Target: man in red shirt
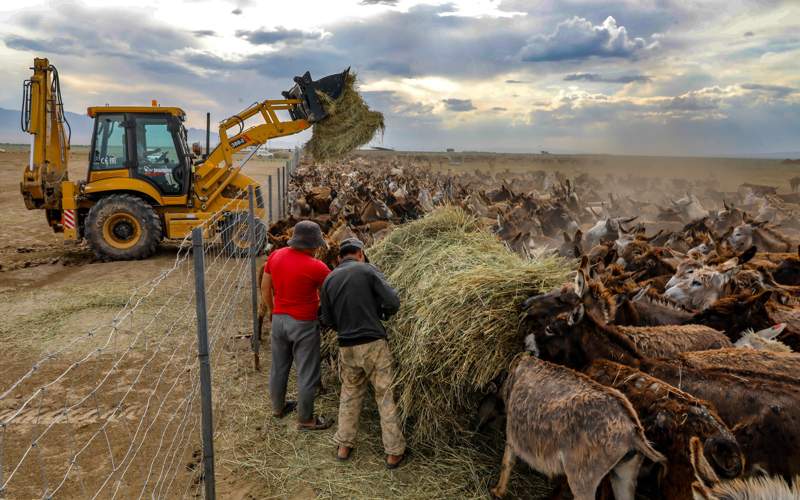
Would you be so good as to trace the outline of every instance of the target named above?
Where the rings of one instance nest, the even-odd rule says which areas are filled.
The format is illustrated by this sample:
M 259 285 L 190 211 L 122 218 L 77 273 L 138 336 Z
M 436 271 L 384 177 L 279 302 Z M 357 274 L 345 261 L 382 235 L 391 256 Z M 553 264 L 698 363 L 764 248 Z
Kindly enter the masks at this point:
M 272 318 L 270 392 L 273 414 L 279 418 L 298 408 L 298 430 L 319 430 L 329 428 L 333 421 L 314 415 L 314 399 L 320 379 L 320 337 L 318 317 L 319 290 L 330 271 L 326 264 L 314 257 L 316 250 L 325 244 L 320 227 L 312 221 L 301 221 L 296 224 L 288 247 L 280 249 L 270 254 L 266 263 L 261 287 L 262 301 L 260 314 L 262 318 L 268 314 Z M 297 403 L 285 399 L 290 369 L 294 360 L 296 365 L 298 397 Z

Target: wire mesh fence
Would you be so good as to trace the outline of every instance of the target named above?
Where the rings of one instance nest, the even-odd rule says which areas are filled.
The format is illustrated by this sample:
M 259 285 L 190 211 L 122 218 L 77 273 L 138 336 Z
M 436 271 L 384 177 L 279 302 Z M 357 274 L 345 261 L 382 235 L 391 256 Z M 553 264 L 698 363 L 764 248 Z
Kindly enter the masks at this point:
M 68 341 L 52 345 L 32 364 L 6 366 L 0 385 L 0 498 L 176 498 L 200 494 L 203 477 L 196 304 L 193 250 L 188 237 L 178 245 L 174 260 L 156 275 L 133 288 L 125 304 L 109 320 L 101 319 L 90 328 L 73 334 Z M 247 200 L 237 199 L 199 226 L 205 238 L 194 251 L 203 253 L 209 357 L 214 389 L 214 412 L 222 415 L 233 383 L 244 368 L 245 357 L 237 354 L 233 344 L 245 342 L 253 330 L 252 289 L 255 285 L 249 253 L 251 238 L 262 233 L 251 231 L 247 216 Z M 235 228 L 226 221 L 236 220 Z

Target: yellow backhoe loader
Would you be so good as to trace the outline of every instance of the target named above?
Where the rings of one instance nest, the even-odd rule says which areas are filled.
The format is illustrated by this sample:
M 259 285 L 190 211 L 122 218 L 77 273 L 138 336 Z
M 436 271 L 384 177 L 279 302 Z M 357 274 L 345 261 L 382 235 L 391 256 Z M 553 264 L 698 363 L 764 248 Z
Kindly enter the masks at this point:
M 65 117 L 57 70 L 45 58 L 35 58 L 32 77 L 24 82 L 21 128 L 32 135 L 30 158 L 21 183 L 21 191 L 28 209 L 44 209 L 49 226 L 69 240 L 85 239 L 99 258 L 110 260 L 141 259 L 152 255 L 162 239 L 181 240 L 194 228 L 213 218 L 203 231 L 220 233 L 226 248 L 235 255 L 245 254 L 250 248 L 245 232 L 237 229 L 246 225 L 248 186 L 254 186 L 257 218 L 264 217 L 264 202 L 259 184 L 241 172 L 241 166 L 234 163 L 233 155 L 243 149 L 263 144 L 269 139 L 299 133 L 327 116 L 316 94 L 320 90 L 335 99 L 341 94 L 349 70 L 313 81 L 309 73 L 294 78 L 295 85 L 283 94 L 284 100 L 262 100 L 219 124 L 219 144 L 211 151 L 200 157 L 188 148 L 183 109 L 175 107 L 160 107 L 154 100 L 151 106 L 101 106 L 88 108 L 88 115 L 95 119 L 86 180 L 75 182 L 68 179 L 69 125 Z M 265 230 L 262 222 L 258 229 L 260 242 L 264 239 Z M 277 112 L 288 112 L 289 120 L 280 120 Z M 257 120 L 257 124 L 244 128 L 247 119 Z

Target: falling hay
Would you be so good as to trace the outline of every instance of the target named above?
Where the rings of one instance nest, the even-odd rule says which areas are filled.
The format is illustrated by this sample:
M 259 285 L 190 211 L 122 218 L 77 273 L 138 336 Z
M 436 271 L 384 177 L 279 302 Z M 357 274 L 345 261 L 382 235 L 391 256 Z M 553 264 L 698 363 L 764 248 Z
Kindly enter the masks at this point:
M 323 107 L 328 115 L 325 119 L 314 125 L 311 138 L 305 145 L 306 151 L 312 155 L 315 161 L 335 160 L 340 158 L 370 141 L 379 129 L 383 134 L 385 127 L 382 113 L 370 110 L 356 88 L 356 77 L 354 73 L 348 73 L 342 93 L 335 101 L 326 94 L 321 92 L 317 92 Z
M 521 303 L 528 297 L 563 283 L 568 278 L 571 262 L 552 256 L 523 259 L 503 245 L 495 236 L 481 228 L 477 219 L 456 208 L 443 208 L 418 221 L 401 226 L 369 250 L 369 257 L 386 275 L 390 283 L 398 289 L 402 303 L 400 311 L 388 325 L 391 347 L 396 360 L 398 406 L 413 445 L 453 442 L 455 437 L 468 435 L 473 426 L 478 400 L 489 383 L 506 367 L 513 356 L 523 348 L 519 332 L 519 312 Z

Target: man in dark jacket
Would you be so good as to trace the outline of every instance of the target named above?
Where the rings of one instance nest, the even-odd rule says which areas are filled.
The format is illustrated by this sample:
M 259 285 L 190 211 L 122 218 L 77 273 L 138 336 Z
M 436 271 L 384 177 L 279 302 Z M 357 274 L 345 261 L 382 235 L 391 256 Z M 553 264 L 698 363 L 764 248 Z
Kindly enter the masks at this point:
M 381 322 L 397 312 L 400 305 L 398 295 L 376 268 L 366 262 L 362 242 L 356 238 L 350 238 L 340 243 L 340 265 L 326 278 L 321 290 L 321 322 L 337 330 L 340 349 L 340 371 L 342 384 L 337 432 L 333 438 L 338 445 L 337 459 L 348 460 L 354 447 L 360 412 L 368 381 L 373 387 L 380 416 L 383 443 L 386 455 L 386 466 L 391 469 L 398 467 L 405 457 L 405 443 L 391 389 L 393 378 L 392 357 L 388 347 L 386 330 Z

